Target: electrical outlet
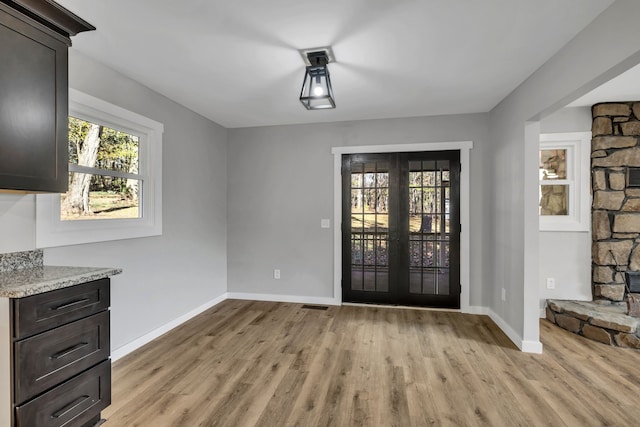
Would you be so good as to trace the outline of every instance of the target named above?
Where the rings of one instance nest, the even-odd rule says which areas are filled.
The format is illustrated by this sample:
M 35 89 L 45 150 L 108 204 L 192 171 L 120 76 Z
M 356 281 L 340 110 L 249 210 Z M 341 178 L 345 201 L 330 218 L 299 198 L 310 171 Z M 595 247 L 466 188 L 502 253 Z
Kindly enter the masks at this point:
M 547 289 L 555 289 L 555 278 L 547 278 L 546 281 L 546 285 Z
M 274 269 L 273 275 L 274 279 L 279 279 L 281 278 L 281 274 L 280 269 Z
M 506 290 L 507 289 L 503 288 L 501 290 L 501 297 L 502 301 L 506 301 Z

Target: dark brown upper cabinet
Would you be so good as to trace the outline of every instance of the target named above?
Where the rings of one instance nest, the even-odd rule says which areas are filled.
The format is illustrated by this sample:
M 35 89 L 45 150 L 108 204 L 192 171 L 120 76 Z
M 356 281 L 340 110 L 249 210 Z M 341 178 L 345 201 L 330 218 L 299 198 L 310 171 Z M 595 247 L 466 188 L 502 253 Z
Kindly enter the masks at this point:
M 33 192 L 66 192 L 68 183 L 68 48 L 71 44 L 70 36 L 82 31 L 94 30 L 95 28 L 51 0 L 0 0 L 0 189 Z

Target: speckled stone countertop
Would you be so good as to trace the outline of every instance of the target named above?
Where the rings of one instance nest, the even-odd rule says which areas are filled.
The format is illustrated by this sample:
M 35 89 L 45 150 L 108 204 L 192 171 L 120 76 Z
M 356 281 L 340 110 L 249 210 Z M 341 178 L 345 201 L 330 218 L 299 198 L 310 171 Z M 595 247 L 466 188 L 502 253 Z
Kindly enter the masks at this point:
M 8 254 L 0 254 L 0 297 L 11 298 L 19 298 L 42 293 L 83 283 L 104 278 L 121 273 L 122 269 L 116 268 L 70 267 L 62 266 L 42 266 L 42 250 L 31 251 Z

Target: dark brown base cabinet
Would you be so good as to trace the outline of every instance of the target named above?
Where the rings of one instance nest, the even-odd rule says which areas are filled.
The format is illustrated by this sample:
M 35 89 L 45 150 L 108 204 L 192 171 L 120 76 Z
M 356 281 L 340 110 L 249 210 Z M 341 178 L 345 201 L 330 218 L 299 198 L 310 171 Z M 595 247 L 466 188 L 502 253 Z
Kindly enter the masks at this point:
M 100 421 L 100 412 L 111 403 L 110 320 L 110 279 L 104 278 L 99 280 L 31 296 L 8 300 L 12 339 L 11 349 L 12 353 L 11 376 L 14 382 L 11 392 L 13 427 L 81 427 L 94 425 Z

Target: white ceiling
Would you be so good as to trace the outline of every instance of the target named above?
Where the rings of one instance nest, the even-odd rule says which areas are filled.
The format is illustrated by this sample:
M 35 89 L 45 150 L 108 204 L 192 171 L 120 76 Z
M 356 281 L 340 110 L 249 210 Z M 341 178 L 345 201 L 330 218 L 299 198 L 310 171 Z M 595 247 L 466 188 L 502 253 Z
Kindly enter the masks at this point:
M 74 48 L 214 121 L 228 128 L 270 125 L 481 112 L 490 110 L 606 8 L 613 0 L 301 0 L 110 0 L 106 1 L 56 0 L 61 4 L 96 26 L 98 31 L 80 34 L 73 38 Z M 337 106 L 335 110 L 307 111 L 298 100 L 305 66 L 297 50 L 331 45 L 337 62 L 329 64 Z

